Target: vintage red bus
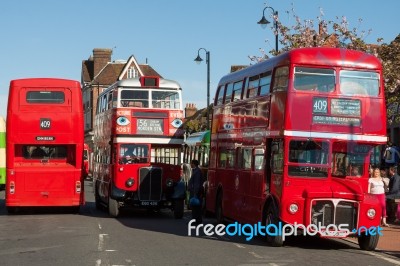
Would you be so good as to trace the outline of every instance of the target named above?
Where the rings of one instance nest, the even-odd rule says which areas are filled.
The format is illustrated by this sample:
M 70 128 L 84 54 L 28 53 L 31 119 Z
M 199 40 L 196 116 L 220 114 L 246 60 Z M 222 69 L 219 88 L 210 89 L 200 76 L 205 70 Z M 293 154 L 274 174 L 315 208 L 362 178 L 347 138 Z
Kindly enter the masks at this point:
M 348 237 L 355 231 L 362 249 L 375 249 L 380 235 L 367 234 L 365 230 L 380 225 L 381 212 L 375 197 L 367 193 L 370 155 L 373 148 L 386 142 L 386 113 L 381 62 L 371 55 L 357 51 L 332 48 L 303 48 L 293 50 L 225 76 L 219 82 L 215 99 L 212 124 L 210 165 L 208 171 L 207 210 L 215 213 L 219 222 L 227 218 L 246 223 L 261 223 L 265 225 L 294 224 L 327 226 L 332 225 L 348 224 L 348 230 L 338 231 L 334 237 Z M 281 235 L 269 234 L 266 239 L 274 246 L 280 246 L 284 243 Z M 351 176 L 353 168 L 360 168 L 361 176 Z M 332 236 L 331 231 L 318 230 L 320 236 Z
M 177 82 L 156 77 L 144 76 L 136 79 L 127 79 L 116 82 L 99 95 L 94 125 L 94 162 L 93 177 L 96 207 L 106 206 L 110 216 L 117 217 L 120 212 L 120 207 L 138 207 L 152 209 L 171 208 L 174 212 L 175 218 L 182 218 L 184 210 L 185 184 L 181 179 L 181 155 L 183 140 L 183 133 L 182 124 L 183 114 L 181 88 Z
M 7 128 L 7 152 L 6 169 L 7 173 L 6 188 L 6 206 L 9 212 L 15 212 L 18 207 L 29 206 L 68 206 L 74 208 L 77 212 L 84 201 L 82 168 L 83 136 L 83 115 L 81 90 L 79 81 L 51 78 L 30 78 L 10 81 L 6 124 Z

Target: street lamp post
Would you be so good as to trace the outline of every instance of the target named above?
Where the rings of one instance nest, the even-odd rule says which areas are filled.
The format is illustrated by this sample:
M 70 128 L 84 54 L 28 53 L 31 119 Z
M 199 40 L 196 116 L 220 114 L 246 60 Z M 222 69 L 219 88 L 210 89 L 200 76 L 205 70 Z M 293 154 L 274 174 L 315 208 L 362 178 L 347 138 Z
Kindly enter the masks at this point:
M 278 24 L 277 20 L 278 16 L 278 11 L 276 11 L 271 7 L 268 6 L 263 9 L 263 15 L 260 21 L 258 22 L 257 23 L 261 25 L 262 28 L 265 28 L 270 22 L 265 18 L 265 14 L 264 14 L 266 9 L 268 9 L 268 8 L 272 10 L 274 18 L 275 34 L 275 50 L 278 51 Z
M 200 56 L 199 54 L 200 50 L 204 50 L 206 53 L 207 74 L 207 103 L 206 112 L 207 126 L 207 130 L 211 129 L 210 128 L 209 115 L 210 95 L 210 52 L 208 51 L 204 48 L 200 48 L 198 51 L 198 55 L 197 56 L 194 60 L 196 63 L 200 64 L 203 60 Z

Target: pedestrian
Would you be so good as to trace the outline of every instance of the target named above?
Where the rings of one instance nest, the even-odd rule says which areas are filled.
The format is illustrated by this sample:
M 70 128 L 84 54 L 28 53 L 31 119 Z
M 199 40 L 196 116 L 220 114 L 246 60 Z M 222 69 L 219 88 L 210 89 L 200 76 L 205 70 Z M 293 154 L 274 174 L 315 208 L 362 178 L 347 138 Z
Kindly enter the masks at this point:
M 386 148 L 384 152 L 385 164 L 386 167 L 389 167 L 394 166 L 399 162 L 400 154 L 397 147 L 390 142 L 388 142 Z
M 397 171 L 396 167 L 390 167 L 389 170 L 389 176 L 390 180 L 389 181 L 388 190 L 386 193 L 386 201 L 387 207 L 388 221 L 391 222 L 398 222 L 399 219 L 400 221 L 400 204 L 396 202 L 400 199 L 400 177 L 397 173 Z
M 202 223 L 202 211 L 203 189 L 203 178 L 201 169 L 199 167 L 199 161 L 197 160 L 192 160 L 191 162 L 192 174 L 188 184 L 188 186 L 190 202 L 195 202 L 198 204 L 190 205 L 190 207 L 192 211 L 192 219 L 196 219 L 196 224 L 198 224 Z M 199 200 L 198 201 L 194 199 L 193 201 L 192 198 L 196 198 Z
M 389 226 L 386 222 L 386 203 L 385 194 L 384 183 L 382 178 L 380 169 L 378 168 L 374 168 L 373 175 L 373 177 L 369 178 L 368 194 L 369 193 L 374 194 L 377 198 L 380 204 L 382 212 L 381 221 L 382 226 Z

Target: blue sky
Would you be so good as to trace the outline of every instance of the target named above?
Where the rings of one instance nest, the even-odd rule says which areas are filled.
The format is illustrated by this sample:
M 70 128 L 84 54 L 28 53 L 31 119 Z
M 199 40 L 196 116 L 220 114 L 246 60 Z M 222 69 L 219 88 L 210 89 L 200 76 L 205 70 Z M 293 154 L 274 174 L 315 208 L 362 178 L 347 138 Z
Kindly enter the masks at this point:
M 112 1 L 98 0 L 70 0 L 66 1 L 42 0 L 2 0 L 0 4 L 0 33 L 1 37 L 0 52 L 0 115 L 5 117 L 9 82 L 13 79 L 32 77 L 56 77 L 72 79 L 80 81 L 81 61 L 89 58 L 94 48 L 113 48 L 112 60 L 127 59 L 133 54 L 139 63 L 147 62 L 165 78 L 176 80 L 182 85 L 184 103 L 194 103 L 200 108 L 206 107 L 206 61 L 199 65 L 193 61 L 199 48 L 206 48 L 210 53 L 211 101 L 214 97 L 215 89 L 220 78 L 229 72 L 231 65 L 247 65 L 251 63 L 248 56 L 261 55 L 259 49 L 271 50 L 274 46 L 274 35 L 270 28 L 263 29 L 256 23 L 261 19 L 263 9 L 267 4 L 279 12 L 280 21 L 288 26 L 294 25 L 293 16 L 285 13 L 293 8 L 300 19 L 311 19 L 316 21 L 322 7 L 325 20 L 335 20 L 336 16 L 346 16 L 351 28 L 358 27 L 359 31 L 372 29 L 371 34 L 364 40 L 375 44 L 378 37 L 384 38 L 384 42 L 389 43 L 400 33 L 398 26 L 398 13 L 400 2 L 396 0 L 388 0 L 383 2 L 368 0 L 359 1 L 339 0 L 278 0 L 271 1 L 259 0 L 244 1 L 212 0 L 193 1 L 187 0 L 116 0 Z M 271 16 L 271 9 L 265 11 L 268 20 Z M 199 55 L 205 59 L 205 54 L 202 50 Z M 359 18 L 364 19 L 360 25 Z

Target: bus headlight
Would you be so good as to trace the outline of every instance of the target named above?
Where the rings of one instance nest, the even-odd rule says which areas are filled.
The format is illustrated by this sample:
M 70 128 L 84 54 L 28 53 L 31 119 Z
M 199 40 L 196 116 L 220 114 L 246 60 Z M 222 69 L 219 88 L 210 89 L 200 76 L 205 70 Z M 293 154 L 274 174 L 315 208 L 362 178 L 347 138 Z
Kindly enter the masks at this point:
M 134 180 L 133 178 L 129 178 L 125 181 L 127 182 L 125 183 L 127 187 L 132 187 L 133 186 L 135 181 Z
M 294 203 L 293 203 L 292 204 L 291 203 L 289 207 L 289 211 L 291 214 L 295 214 L 299 209 L 298 205 Z
M 372 209 L 368 209 L 367 214 L 368 218 L 373 219 L 375 217 L 376 213 L 375 209 L 371 208 Z
M 168 187 L 172 187 L 173 185 L 173 180 L 170 178 L 169 177 L 166 181 L 166 186 Z

